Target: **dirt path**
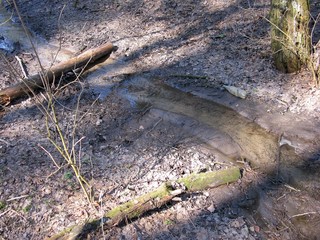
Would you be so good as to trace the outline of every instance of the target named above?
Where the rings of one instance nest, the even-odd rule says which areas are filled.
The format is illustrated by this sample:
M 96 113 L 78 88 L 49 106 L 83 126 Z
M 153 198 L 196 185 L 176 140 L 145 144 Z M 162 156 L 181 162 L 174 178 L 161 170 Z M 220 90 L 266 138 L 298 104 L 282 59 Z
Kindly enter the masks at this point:
M 269 1 L 192 1 L 89 1 L 33 1 L 17 1 L 22 14 L 35 39 L 41 40 L 40 52 L 47 59 L 61 45 L 62 59 L 85 49 L 110 41 L 120 48 L 107 63 L 102 63 L 81 79 L 82 84 L 77 83 L 59 92 L 57 108 L 58 116 L 67 135 L 70 131 L 78 95 L 83 86 L 80 108 L 80 112 L 88 112 L 78 127 L 77 138 L 82 139 L 80 155 L 83 173 L 93 187 L 97 205 L 89 207 L 68 167 L 64 166 L 57 172 L 54 164 L 40 146 L 50 152 L 60 165 L 63 161 L 46 139 L 45 119 L 35 105 L 34 99 L 25 100 L 7 109 L 0 119 L 0 239 L 43 239 L 75 223 L 79 223 L 88 218 L 101 217 L 105 211 L 119 204 L 156 188 L 164 181 L 175 179 L 191 172 L 217 170 L 236 163 L 244 169 L 243 179 L 234 184 L 184 196 L 172 205 L 106 232 L 102 230 L 90 234 L 90 239 L 299 239 L 317 239 L 319 235 L 319 144 L 320 90 L 312 86 L 310 74 L 306 71 L 292 75 L 283 75 L 273 69 L 269 44 L 268 24 L 265 20 L 269 10 Z M 35 56 L 22 41 L 13 45 L 15 51 L 6 57 L 16 67 L 15 53 L 23 59 L 32 73 L 37 71 Z M 231 96 L 222 85 L 232 85 L 247 91 L 248 97 L 244 100 Z M 0 83 L 1 88 L 12 84 L 14 77 L 2 61 L 3 70 Z M 316 1 L 310 1 L 314 15 L 320 11 Z

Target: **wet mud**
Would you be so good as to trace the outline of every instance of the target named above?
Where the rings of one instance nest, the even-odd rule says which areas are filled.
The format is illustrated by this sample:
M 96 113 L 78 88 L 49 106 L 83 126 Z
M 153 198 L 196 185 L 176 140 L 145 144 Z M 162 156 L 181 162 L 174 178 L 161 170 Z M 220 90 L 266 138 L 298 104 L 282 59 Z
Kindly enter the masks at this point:
M 180 139 L 191 139 L 192 145 L 199 146 L 214 157 L 215 163 L 231 165 L 237 165 L 243 169 L 244 179 L 246 188 L 237 190 L 238 197 L 234 200 L 226 200 L 230 206 L 230 212 L 234 211 L 233 217 L 240 212 L 245 212 L 248 219 L 252 219 L 257 225 L 263 229 L 265 236 L 270 235 L 274 231 L 280 239 L 290 239 L 290 236 L 299 236 L 306 239 L 319 239 L 320 220 L 319 216 L 320 208 L 320 171 L 319 153 L 306 154 L 296 151 L 295 145 L 290 144 L 297 139 L 286 139 L 281 131 L 271 131 L 258 124 L 254 119 L 244 116 L 228 106 L 226 100 L 219 103 L 180 89 L 174 84 L 167 84 L 173 79 L 147 74 L 137 74 L 135 69 L 123 59 L 112 58 L 90 69 L 83 77 L 88 87 L 87 94 L 96 97 L 102 105 L 110 95 L 115 95 L 122 101 L 128 101 L 132 111 L 137 111 L 140 115 L 138 120 L 128 117 L 123 120 L 120 126 L 129 125 L 128 129 L 138 128 L 143 125 L 145 129 L 151 129 L 144 135 L 126 137 L 122 145 L 128 147 L 136 145 L 141 146 L 150 144 L 147 135 L 154 130 L 170 133 Z M 1 26 L 0 43 L 0 48 L 8 52 L 21 50 L 32 51 L 31 46 L 17 19 L 11 17 L 5 9 L 1 7 L 0 16 L 0 21 L 7 23 Z M 30 32 L 31 37 L 41 55 L 41 61 L 46 66 L 70 57 L 77 51 L 73 49 L 62 49 L 57 43 L 53 44 Z M 127 177 L 123 166 L 130 165 L 133 161 L 130 155 L 120 161 L 116 155 L 119 172 L 117 182 Z M 97 155 L 101 154 L 100 163 L 102 170 L 107 171 L 111 166 L 103 152 L 117 147 L 101 146 Z M 229 192 L 222 188 L 217 195 L 227 199 Z M 158 130 L 157 127 L 160 122 L 166 123 Z M 203 165 L 198 170 L 207 170 L 207 166 Z M 147 175 L 147 170 L 141 170 L 141 175 Z M 158 145 L 166 146 L 167 142 L 159 142 Z M 185 173 L 190 172 L 196 168 L 181 171 Z M 218 89 L 217 94 L 227 94 Z M 148 163 L 151 169 L 155 164 Z M 99 138 L 92 135 L 92 139 Z M 290 233 L 286 234 L 288 228 Z M 110 139 L 115 136 L 108 136 Z M 250 180 L 251 175 L 255 176 Z

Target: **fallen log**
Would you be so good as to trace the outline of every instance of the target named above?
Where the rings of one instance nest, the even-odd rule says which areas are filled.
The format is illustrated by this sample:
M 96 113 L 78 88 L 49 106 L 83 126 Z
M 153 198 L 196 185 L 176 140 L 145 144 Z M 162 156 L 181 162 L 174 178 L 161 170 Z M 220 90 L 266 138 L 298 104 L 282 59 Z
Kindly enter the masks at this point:
M 108 58 L 112 52 L 116 51 L 117 47 L 110 43 L 107 43 L 99 47 L 86 51 L 83 53 L 66 61 L 60 63 L 42 72 L 29 77 L 18 83 L 12 86 L 6 88 L 0 91 L 0 106 L 6 106 L 10 104 L 14 100 L 21 97 L 32 94 L 35 91 L 44 87 L 45 84 L 51 85 L 54 81 L 59 80 L 62 75 L 72 70 L 85 67 L 93 63 L 102 58 Z
M 241 176 L 240 169 L 237 167 L 231 167 L 231 168 L 218 171 L 194 174 L 179 179 L 173 183 L 169 182 L 165 183 L 155 190 L 118 206 L 112 209 L 105 214 L 103 218 L 99 219 L 89 220 L 82 224 L 72 226 L 49 238 L 46 240 L 67 240 L 84 239 L 87 234 L 94 231 L 103 225 L 103 229 L 109 229 L 122 223 L 128 220 L 131 220 L 140 216 L 148 211 L 157 209 L 171 201 L 173 198 L 186 192 L 201 191 L 210 188 L 217 187 L 221 185 L 231 183 L 237 181 Z

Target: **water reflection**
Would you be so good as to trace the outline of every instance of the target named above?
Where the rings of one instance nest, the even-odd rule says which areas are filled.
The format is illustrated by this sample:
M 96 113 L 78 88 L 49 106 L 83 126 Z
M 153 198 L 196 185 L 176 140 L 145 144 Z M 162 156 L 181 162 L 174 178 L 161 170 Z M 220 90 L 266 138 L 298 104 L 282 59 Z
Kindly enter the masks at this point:
M 34 54 L 34 50 L 30 41 L 30 38 L 37 51 L 41 62 L 44 67 L 48 67 L 55 63 L 68 59 L 73 56 L 75 50 L 70 49 L 66 50 L 61 48 L 60 46 L 56 46 L 48 43 L 44 38 L 34 33 L 29 29 L 24 29 L 21 24 L 19 20 L 15 15 L 12 9 L 8 10 L 0 0 L 0 49 L 1 49 L 8 53 L 12 53 L 14 52 L 18 53 L 21 51 L 30 53 Z
M 28 41 L 27 40 L 27 36 L 25 32 L 18 21 L 13 17 L 13 12 L 7 11 L 5 7 L 1 3 L 0 12 L 0 49 L 2 49 L 8 52 L 13 52 L 13 51 L 22 47 L 25 48 L 30 48 L 31 46 L 30 42 Z

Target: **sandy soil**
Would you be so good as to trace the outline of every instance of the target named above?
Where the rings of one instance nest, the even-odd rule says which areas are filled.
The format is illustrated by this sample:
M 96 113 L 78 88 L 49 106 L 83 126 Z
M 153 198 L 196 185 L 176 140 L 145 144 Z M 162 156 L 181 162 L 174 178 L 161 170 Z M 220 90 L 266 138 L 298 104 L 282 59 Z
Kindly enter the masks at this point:
M 218 170 L 236 164 L 244 169 L 243 178 L 230 185 L 182 196 L 179 201 L 108 231 L 101 229 L 88 235 L 86 239 L 319 239 L 320 192 L 319 177 L 320 90 L 313 85 L 311 74 L 306 70 L 293 74 L 282 74 L 275 70 L 272 64 L 268 23 L 265 19 L 269 11 L 269 0 L 248 1 L 231 0 L 225 1 L 175 1 L 167 0 L 145 1 L 80 1 L 18 0 L 18 4 L 21 14 L 39 47 L 39 52 L 47 67 L 52 61 L 52 52 L 59 51 L 58 61 L 106 42 L 112 42 L 120 48 L 112 56 L 112 63 L 103 63 L 72 85 L 58 91 L 56 108 L 63 132 L 70 138 L 78 96 L 80 113 L 86 113 L 79 123 L 75 137 L 82 140 L 79 152 L 82 173 L 94 188 L 95 205 L 88 204 L 71 171 L 47 139 L 45 116 L 38 110 L 35 98 L 24 99 L 9 107 L 0 117 L 0 239 L 42 239 L 89 218 L 100 218 L 106 210 L 156 188 L 165 181 L 172 180 L 193 172 Z M 11 53 L 3 51 L 10 63 L 20 71 L 14 56 L 18 55 L 26 64 L 31 74 L 39 69 L 34 54 L 25 43 L 24 37 L 19 39 Z M 11 85 L 18 80 L 2 59 L 1 88 Z M 244 100 L 229 94 L 222 85 L 235 86 L 246 91 L 249 96 Z M 316 16 L 320 11 L 318 1 L 311 1 L 312 15 Z M 43 148 L 50 153 L 61 167 L 59 171 Z M 313 41 L 319 40 L 319 31 L 315 31 Z M 12 11 L 12 6 L 5 2 L 7 12 Z M 18 22 L 17 14 L 13 14 L 13 22 Z

